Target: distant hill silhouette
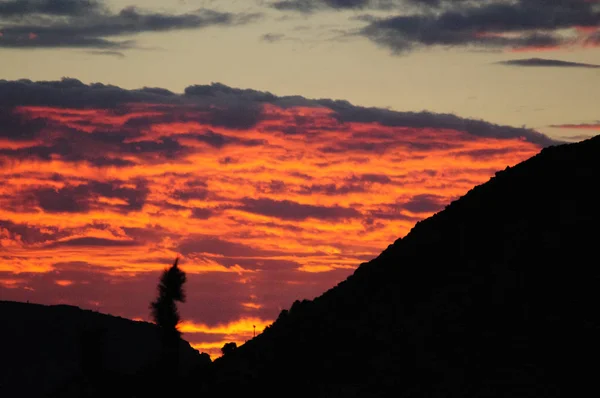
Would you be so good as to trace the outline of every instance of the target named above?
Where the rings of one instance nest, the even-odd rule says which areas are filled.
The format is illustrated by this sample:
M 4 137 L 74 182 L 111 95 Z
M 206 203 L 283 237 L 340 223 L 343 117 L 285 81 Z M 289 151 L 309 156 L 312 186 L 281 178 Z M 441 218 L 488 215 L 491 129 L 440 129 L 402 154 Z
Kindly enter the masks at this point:
M 349 278 L 312 301 L 298 301 L 261 334 L 213 363 L 211 381 L 198 390 L 210 396 L 262 396 L 361 397 L 552 397 L 598 396 L 600 287 L 600 195 L 600 136 L 583 142 L 546 148 L 538 155 L 514 167 L 499 172 L 486 183 L 475 188 L 437 214 L 417 224 L 406 237 L 399 239 L 372 261 L 362 264 Z
M 152 390 L 152 369 L 159 357 L 160 345 L 157 327 L 152 323 L 134 321 L 66 305 L 49 306 L 16 302 L 0 301 L 0 397 L 35 397 L 54 396 L 58 397 L 105 396 L 109 392 L 111 397 L 134 396 L 127 389 L 134 391 Z M 185 341 L 180 342 L 180 372 L 183 377 L 200 368 L 207 366 L 210 361 L 207 355 L 201 355 Z

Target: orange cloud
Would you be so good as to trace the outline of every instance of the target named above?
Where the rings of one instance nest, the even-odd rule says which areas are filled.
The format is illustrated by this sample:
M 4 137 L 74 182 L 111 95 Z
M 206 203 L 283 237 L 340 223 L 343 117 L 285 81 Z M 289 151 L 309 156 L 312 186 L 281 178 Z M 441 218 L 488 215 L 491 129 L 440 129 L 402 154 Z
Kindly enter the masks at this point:
M 253 103 L 244 107 L 142 103 L 118 104 L 111 108 L 16 105 L 9 114 L 0 114 L 11 134 L 0 133 L 0 285 L 9 288 L 4 298 L 48 303 L 65 302 L 136 319 L 148 319 L 147 303 L 151 301 L 160 271 L 180 255 L 182 268 L 188 273 L 188 303 L 183 308 L 181 329 L 193 345 L 217 357 L 223 344 L 232 340 L 239 344 L 252 337 L 254 324 L 258 333 L 296 299 L 311 298 L 348 276 L 357 265 L 378 255 L 388 244 L 407 233 L 417 221 L 433 214 L 477 184 L 485 182 L 495 171 L 513 165 L 537 153 L 547 138 L 531 131 L 462 120 L 449 115 L 407 114 L 353 107 L 342 103 L 302 104 Z

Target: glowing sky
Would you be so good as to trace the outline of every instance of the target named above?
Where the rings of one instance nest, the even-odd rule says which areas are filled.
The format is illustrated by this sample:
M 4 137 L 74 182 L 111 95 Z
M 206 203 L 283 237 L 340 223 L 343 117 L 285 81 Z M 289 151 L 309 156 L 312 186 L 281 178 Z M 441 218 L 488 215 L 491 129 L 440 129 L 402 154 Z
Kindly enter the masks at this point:
M 357 265 L 374 257 L 414 225 L 502 169 L 526 159 L 557 140 L 574 142 L 599 133 L 598 88 L 600 81 L 600 2 L 595 0 L 236 0 L 0 0 L 0 115 L 0 299 L 71 304 L 132 318 L 147 319 L 160 271 L 180 255 L 182 268 L 188 273 L 188 302 L 182 306 L 184 337 L 214 358 L 225 341 L 246 341 L 255 325 L 258 332 L 296 299 L 313 298 L 345 278 Z
M 497 170 L 530 157 L 553 141 L 536 132 L 432 113 L 400 113 L 374 108 L 359 108 L 346 102 L 285 97 L 249 90 L 237 90 L 223 85 L 189 86 L 183 96 L 159 89 L 127 90 L 97 84 L 91 86 L 69 79 L 55 82 L 0 82 L 0 156 L 2 184 L 0 188 L 0 279 L 2 298 L 47 303 L 68 303 L 133 318 L 148 319 L 148 304 L 154 296 L 159 272 L 180 255 L 182 268 L 188 273 L 188 302 L 182 308 L 184 335 L 198 347 L 215 355 L 226 340 L 242 342 L 252 333 L 252 324 L 260 330 L 295 300 L 314 297 L 341 281 L 360 263 L 369 260 L 421 220 L 490 177 Z

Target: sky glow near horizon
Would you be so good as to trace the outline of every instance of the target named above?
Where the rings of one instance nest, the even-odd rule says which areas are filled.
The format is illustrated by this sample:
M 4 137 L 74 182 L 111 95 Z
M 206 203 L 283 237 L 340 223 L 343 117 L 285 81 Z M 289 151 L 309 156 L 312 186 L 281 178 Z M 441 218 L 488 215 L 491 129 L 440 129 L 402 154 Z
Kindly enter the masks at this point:
M 199 349 L 217 357 L 224 342 L 242 343 L 264 328 L 296 299 L 312 298 L 329 289 L 410 230 L 413 225 L 491 177 L 498 170 L 525 160 L 556 141 L 579 141 L 599 132 L 596 83 L 600 83 L 600 12 L 597 1 L 567 0 L 559 4 L 532 0 L 464 2 L 406 0 L 322 1 L 134 1 L 0 0 L 0 52 L 6 61 L 0 67 L 0 96 L 0 299 L 70 304 L 146 321 L 160 272 L 178 256 L 188 276 L 188 303 L 181 305 L 184 337 Z
M 6 83 L 0 91 L 10 92 L 7 85 L 24 94 L 14 100 L 39 104 L 14 106 L 4 115 L 0 153 L 2 176 L 0 222 L 2 257 L 0 276 L 5 298 L 71 304 L 134 318 L 148 319 L 147 305 L 153 298 L 159 272 L 180 255 L 182 269 L 188 273 L 188 303 L 182 306 L 184 335 L 196 346 L 215 355 L 226 340 L 244 341 L 252 331 L 248 324 L 262 328 L 296 299 L 313 298 L 349 275 L 358 264 L 371 259 L 420 220 L 437 211 L 501 169 L 532 156 L 551 141 L 539 133 L 435 114 L 404 114 L 332 102 L 328 105 L 298 98 L 279 98 L 256 92 L 233 92 L 226 86 L 193 87 L 185 96 L 146 93 L 94 87 L 67 80 L 53 83 Z M 104 96 L 127 100 L 143 98 L 144 102 L 123 103 L 109 108 L 92 105 L 106 102 Z M 63 106 L 51 103 L 57 97 Z

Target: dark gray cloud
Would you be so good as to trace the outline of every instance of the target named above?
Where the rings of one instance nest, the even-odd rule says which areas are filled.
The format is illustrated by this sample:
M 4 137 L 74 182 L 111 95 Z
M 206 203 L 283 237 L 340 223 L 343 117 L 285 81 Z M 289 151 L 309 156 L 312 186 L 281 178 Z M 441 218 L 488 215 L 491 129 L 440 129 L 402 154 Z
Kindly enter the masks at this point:
M 384 174 L 363 174 L 359 176 L 352 176 L 351 181 L 369 182 L 372 183 L 386 184 L 391 183 L 391 181 L 390 177 Z
M 395 204 L 385 204 L 379 206 L 379 208 L 368 212 L 365 222 L 368 225 L 366 226 L 374 224 L 377 219 L 381 220 L 394 221 L 403 221 L 414 222 L 418 221 L 422 218 L 408 213 L 404 211 L 401 205 Z
M 402 198 L 395 203 L 380 204 L 377 209 L 371 210 L 366 213 L 365 222 L 367 226 L 375 223 L 375 220 L 400 221 L 416 222 L 422 219 L 423 213 L 430 213 L 439 211 L 450 202 L 447 198 L 438 195 L 430 194 L 420 194 L 414 196 L 407 200 Z
M 115 108 L 127 102 L 149 102 L 158 101 L 163 104 L 169 96 L 165 93 L 157 93 L 155 89 L 147 88 L 136 90 L 125 90 L 115 86 L 98 83 L 87 85 L 78 80 L 69 78 L 64 78 L 59 81 L 39 81 L 35 82 L 25 79 L 13 81 L 0 80 L 0 109 L 9 109 L 16 106 L 48 106 L 78 108 L 82 108 L 84 103 L 88 106 L 103 108 Z
M 311 13 L 320 10 L 325 10 L 329 9 L 338 10 L 352 10 L 373 9 L 388 10 L 401 5 L 406 2 L 403 0 L 282 0 L 278 1 L 274 1 L 271 5 L 274 8 L 283 11 L 292 11 L 306 13 Z
M 402 205 L 401 208 L 405 209 L 413 213 L 428 213 L 440 210 L 443 206 L 445 204 L 446 198 L 436 195 L 426 194 L 422 194 L 413 196 L 410 200 Z
M 210 194 L 205 183 L 201 182 L 195 182 L 191 183 L 188 181 L 183 187 L 179 188 L 172 193 L 172 196 L 174 199 L 186 202 L 192 200 L 204 200 L 208 198 Z M 197 214 L 200 215 L 201 214 L 200 210 Z M 203 216 L 198 218 L 204 218 Z
M 529 141 L 542 146 L 548 146 L 556 143 L 548 137 L 531 129 L 518 128 L 498 125 L 480 120 L 464 119 L 452 114 L 435 114 L 428 112 L 398 112 L 386 109 L 370 107 L 361 107 L 355 106 L 346 101 L 319 100 L 319 103 L 335 111 L 334 115 L 341 123 L 352 122 L 371 123 L 375 122 L 392 127 L 403 126 L 417 128 L 430 128 L 451 129 L 466 132 L 475 136 L 495 138 L 514 138 L 525 137 Z M 413 147 L 419 143 L 412 143 Z
M 51 188 L 46 188 L 30 191 L 29 195 L 25 196 L 24 201 L 30 200 L 44 211 L 51 213 L 72 213 L 87 212 L 90 208 L 89 197 L 85 186 L 83 187 L 66 187 L 55 190 Z
M 37 207 L 48 213 L 74 213 L 87 212 L 97 207 L 105 208 L 109 206 L 120 212 L 127 212 L 140 210 L 144 204 L 149 192 L 145 181 L 137 181 L 134 189 L 119 181 L 102 182 L 98 181 L 91 181 L 80 185 L 67 185 L 59 189 L 47 188 L 32 188 L 20 195 L 18 203 L 13 203 L 14 206 L 22 206 L 29 209 Z M 120 200 L 123 204 L 110 204 L 98 202 L 100 197 Z
M 511 66 L 532 67 L 548 67 L 571 68 L 600 68 L 600 65 L 596 64 L 592 64 L 584 63 L 572 62 L 552 59 L 532 58 L 526 59 L 520 59 L 501 61 L 497 63 L 499 64 Z
M 96 51 L 86 51 L 86 53 L 93 55 L 106 56 L 110 56 L 118 58 L 123 58 L 126 56 L 121 52 L 117 51 L 105 50 L 100 50 Z
M 247 129 L 252 127 L 262 120 L 262 116 L 263 112 L 262 107 L 257 104 L 246 103 L 244 104 L 238 104 L 232 103 L 225 108 L 213 108 L 207 121 L 209 123 L 214 126 L 225 127 L 235 129 Z
M 58 159 L 69 162 L 86 162 L 96 166 L 114 166 L 121 167 L 135 165 L 134 161 L 122 158 L 126 155 L 133 156 L 151 163 L 160 162 L 182 156 L 191 151 L 172 138 L 168 137 L 162 137 L 158 140 L 141 140 L 134 142 L 126 142 L 127 138 L 135 135 L 123 131 L 113 132 L 104 131 L 81 135 L 79 131 L 70 129 L 53 122 L 49 122 L 44 126 L 37 128 L 38 122 L 31 125 L 25 124 L 32 130 L 26 130 L 22 133 L 12 125 L 6 134 L 21 134 L 27 136 L 32 135 L 43 138 L 47 136 L 48 127 L 53 127 L 54 137 L 50 140 L 33 146 L 16 149 L 0 149 L 0 157 L 5 156 L 15 159 L 23 160 L 35 158 L 42 160 Z
M 468 133 L 473 136 L 505 139 L 522 138 L 543 147 L 558 143 L 535 130 L 497 125 L 480 120 L 466 119 L 450 114 L 438 114 L 427 112 L 399 112 L 387 109 L 360 107 L 345 101 L 325 99 L 313 100 L 298 96 L 277 96 L 271 93 L 248 89 L 232 88 L 222 84 L 197 85 L 186 88 L 184 94 L 176 94 L 164 89 L 148 88 L 129 90 L 98 83 L 87 85 L 75 79 L 64 79 L 60 81 L 33 82 L 28 80 L 10 81 L 0 80 L 0 136 L 10 137 L 14 136 L 22 140 L 40 138 L 51 121 L 44 119 L 29 119 L 13 109 L 20 106 L 62 107 L 80 109 L 100 108 L 118 114 L 124 106 L 153 104 L 149 110 L 163 112 L 158 116 L 141 116 L 130 120 L 117 130 L 98 131 L 90 134 L 78 134 L 77 130 L 65 131 L 51 142 L 39 147 L 1 151 L 0 156 L 34 156 L 49 158 L 52 154 L 59 155 L 65 160 L 77 161 L 84 158 L 96 164 L 123 162 L 124 155 L 147 156 L 147 161 L 159 161 L 184 156 L 189 150 L 174 137 L 163 137 L 159 140 L 147 141 L 139 137 L 141 129 L 157 123 L 182 122 L 197 122 L 216 127 L 248 129 L 273 116 L 264 112 L 263 105 L 270 104 L 283 109 L 298 106 L 328 109 L 336 122 L 332 125 L 312 125 L 298 116 L 293 116 L 273 130 L 273 134 L 286 133 L 291 129 L 312 139 L 317 139 L 322 131 L 333 129 L 343 131 L 346 123 L 377 123 L 384 126 L 423 129 L 451 129 Z M 404 137 L 379 131 L 373 131 L 363 137 L 349 135 L 347 140 L 342 140 L 335 146 L 322 150 L 337 152 L 355 149 L 363 152 L 386 151 L 393 142 L 399 141 L 413 149 L 425 150 L 414 137 Z M 263 144 L 256 140 L 230 137 L 216 132 L 192 130 L 183 134 L 217 148 L 226 145 L 252 146 Z M 53 126 L 54 135 L 57 129 L 65 126 Z
M 360 212 L 354 209 L 340 206 L 321 206 L 302 204 L 287 200 L 283 200 L 279 201 L 266 198 L 256 199 L 245 198 L 242 202 L 242 206 L 238 209 L 251 213 L 288 220 L 303 220 L 309 218 L 313 218 L 325 220 L 334 220 L 350 218 L 357 218 L 361 217 Z
M 390 49 L 396 54 L 428 46 L 469 46 L 491 48 L 547 48 L 567 45 L 572 42 L 572 38 L 566 38 L 558 32 L 563 29 L 578 28 L 597 28 L 600 23 L 600 12 L 595 1 L 575 0 L 518 0 L 514 1 L 499 0 L 483 2 L 419 2 L 424 6 L 431 5 L 437 12 L 417 12 L 382 18 L 367 17 L 368 24 L 359 33 L 379 45 Z M 591 40 L 598 34 L 591 34 L 587 40 Z
M 48 246 L 53 248 L 58 247 L 122 247 L 135 246 L 141 244 L 135 241 L 117 240 L 104 238 L 88 237 L 82 237 L 80 238 L 75 238 L 62 241 L 55 242 Z
M 600 121 L 596 121 L 598 122 L 592 123 L 567 124 L 552 125 L 548 126 L 554 128 L 573 129 L 582 129 L 586 130 L 589 129 L 596 130 L 600 130 Z
M 207 187 L 209 186 L 204 181 L 192 180 L 187 180 L 184 185 L 176 190 L 171 194 L 174 199 L 185 201 L 194 200 L 203 200 L 207 198 L 209 194 Z M 187 174 L 180 177 L 183 178 L 191 178 Z
M 342 195 L 346 195 L 352 193 L 366 192 L 368 188 L 365 184 L 359 183 L 345 183 L 339 184 L 331 183 L 329 184 L 315 184 L 302 186 L 298 193 L 306 195 L 318 194 L 322 194 L 331 196 Z
M 350 193 L 354 193 L 367 192 L 373 183 L 382 184 L 389 184 L 393 182 L 388 176 L 379 174 L 365 174 L 357 176 L 355 175 L 338 182 L 334 182 L 326 184 L 313 184 L 301 185 L 297 193 L 303 195 L 322 194 L 331 196 L 342 195 L 346 195 Z M 282 186 L 280 192 L 282 192 L 286 189 L 282 182 Z
M 284 34 L 268 33 L 261 36 L 261 40 L 267 42 L 272 43 L 277 42 L 282 40 L 285 36 Z
M 274 8 L 283 11 L 289 11 L 287 10 L 302 12 L 307 13 L 312 12 L 319 8 L 320 6 L 317 1 L 305 0 L 284 0 L 280 1 L 276 1 L 270 5 Z
M 2 38 L 0 36 L 0 47 L 15 48 L 51 48 L 55 47 L 76 48 L 122 49 L 133 48 L 133 42 L 129 40 L 125 41 L 114 41 L 96 37 L 82 37 L 56 34 L 48 32 L 44 32 L 42 36 L 36 33 L 16 33 L 15 31 L 21 29 L 4 29 Z M 34 29 L 39 32 L 39 29 L 32 28 L 28 28 L 28 30 Z
M 192 216 L 190 217 L 197 219 L 207 219 L 214 215 L 215 212 L 211 209 L 203 208 L 193 208 L 192 211 Z
M 97 48 L 111 51 L 135 47 L 135 41 L 119 39 L 123 36 L 147 32 L 162 32 L 189 29 L 199 29 L 211 26 L 233 26 L 247 23 L 260 17 L 256 14 L 239 14 L 202 9 L 182 14 L 170 14 L 158 12 L 151 12 L 132 7 L 125 8 L 116 13 L 111 12 L 101 1 L 49 0 L 34 1 L 30 0 L 0 2 L 0 47 L 25 48 L 45 48 L 60 47 L 83 48 Z
M 23 140 L 27 141 L 32 139 L 39 135 L 42 130 L 47 126 L 47 121 L 40 118 L 28 118 L 20 114 L 14 112 L 9 108 L 0 107 L 0 138 L 9 138 L 12 140 L 19 141 Z
M 65 229 L 52 226 L 41 227 L 24 223 L 16 223 L 9 220 L 0 220 L 0 231 L 4 230 L 9 233 L 9 236 L 14 240 L 22 243 L 26 245 L 32 245 L 57 240 L 69 236 L 70 232 Z
M 469 157 L 475 160 L 483 160 L 492 158 L 496 156 L 500 156 L 505 155 L 512 151 L 505 148 L 484 148 L 486 149 L 481 149 L 462 151 L 458 151 L 453 153 L 454 156 L 462 156 Z
M 213 83 L 210 85 L 193 85 L 185 88 L 184 93 L 186 96 L 200 98 L 207 98 L 216 99 L 228 97 L 235 97 L 242 98 L 250 102 L 271 103 L 280 98 L 271 93 L 250 89 L 245 89 L 235 88 L 219 83 Z
M 178 247 L 178 249 L 182 254 L 187 255 L 191 253 L 204 253 L 221 255 L 229 258 L 246 257 L 264 257 L 281 255 L 285 253 L 269 250 L 265 250 L 252 247 L 244 244 L 233 242 L 210 236 L 193 236 L 182 241 Z
M 98 12 L 106 10 L 100 1 L 94 0 L 8 0 L 0 2 L 0 18 L 13 17 L 23 17 L 35 15 L 39 15 L 74 16 Z

